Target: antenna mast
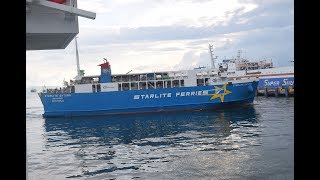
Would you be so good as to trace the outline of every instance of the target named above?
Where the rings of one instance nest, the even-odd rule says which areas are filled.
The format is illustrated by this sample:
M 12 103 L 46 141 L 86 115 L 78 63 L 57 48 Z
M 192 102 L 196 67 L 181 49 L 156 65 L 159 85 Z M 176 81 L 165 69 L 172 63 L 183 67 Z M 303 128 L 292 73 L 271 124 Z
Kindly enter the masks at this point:
M 79 58 L 78 52 L 77 39 L 79 37 L 75 37 L 76 52 L 76 56 L 77 68 L 77 75 L 80 76 L 80 71 Z
M 126 73 L 127 74 L 128 74 L 134 70 L 131 70 Z
M 213 45 L 210 45 L 209 43 L 209 52 L 211 60 L 211 66 L 214 70 L 215 68 L 215 62 L 214 64 L 215 60 L 215 58 L 216 60 L 218 56 L 213 57 L 214 53 L 213 55 L 213 49 L 212 51 Z
M 242 51 L 240 50 L 239 49 L 237 55 L 237 59 L 239 62 L 241 58 L 240 58 Z

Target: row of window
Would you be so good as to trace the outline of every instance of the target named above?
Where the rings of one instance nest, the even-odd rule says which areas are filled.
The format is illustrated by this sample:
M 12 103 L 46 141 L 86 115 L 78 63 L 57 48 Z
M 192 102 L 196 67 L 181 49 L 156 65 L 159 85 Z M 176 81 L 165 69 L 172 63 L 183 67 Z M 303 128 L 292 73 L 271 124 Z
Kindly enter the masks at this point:
M 203 78 L 205 79 L 200 78 L 202 79 L 197 79 L 197 86 L 204 86 L 209 85 L 209 78 Z
M 101 85 L 99 84 L 93 84 L 92 87 L 92 92 L 101 92 Z
M 135 82 L 119 83 L 118 86 L 118 90 L 121 91 L 131 90 L 148 89 L 154 89 L 167 88 L 182 87 L 186 86 L 184 84 L 184 80 L 171 80 L 173 81 L 167 80 L 169 81 L 155 81 L 139 82 Z M 204 86 L 209 85 L 209 78 L 206 78 L 202 79 L 197 79 L 197 86 Z M 92 87 L 92 92 L 101 92 L 101 85 L 99 84 L 93 84 Z M 71 92 L 74 92 L 74 86 L 71 86 Z
M 155 80 L 161 80 L 170 79 L 170 78 L 167 73 L 148 73 L 150 74 L 133 75 L 122 75 L 118 76 L 114 75 L 112 77 L 112 82 L 120 82 L 137 81 Z
M 156 89 L 165 88 L 180 87 L 184 87 L 184 80 L 170 80 L 166 81 L 153 81 L 141 82 L 119 83 L 118 85 L 118 89 L 119 91 L 132 90 L 149 89 Z

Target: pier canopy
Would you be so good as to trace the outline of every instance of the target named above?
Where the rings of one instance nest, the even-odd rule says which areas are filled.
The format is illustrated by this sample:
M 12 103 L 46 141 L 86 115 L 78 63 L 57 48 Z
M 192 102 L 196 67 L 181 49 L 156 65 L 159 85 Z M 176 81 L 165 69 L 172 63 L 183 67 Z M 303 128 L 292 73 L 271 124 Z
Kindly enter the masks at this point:
M 78 16 L 79 16 L 91 19 L 95 19 L 96 15 L 95 13 L 83 10 L 77 8 L 77 0 L 26 0 L 26 50 L 41 50 L 58 49 L 62 49 L 66 48 L 69 44 L 79 32 L 78 20 Z

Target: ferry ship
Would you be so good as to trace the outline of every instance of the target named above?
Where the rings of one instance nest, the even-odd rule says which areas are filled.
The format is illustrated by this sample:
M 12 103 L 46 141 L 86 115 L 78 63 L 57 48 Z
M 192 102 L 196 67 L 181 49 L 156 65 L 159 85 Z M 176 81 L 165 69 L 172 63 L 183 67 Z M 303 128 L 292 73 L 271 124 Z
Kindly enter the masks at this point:
M 228 78 L 232 78 L 236 79 L 243 78 L 256 77 L 260 79 L 258 86 L 256 91 L 257 95 L 274 96 L 294 96 L 294 66 L 278 67 L 274 67 L 272 60 L 262 60 L 250 61 L 247 59 L 241 57 L 241 51 L 239 50 L 236 58 L 225 59 L 221 61 L 223 62 L 218 64 L 220 72 L 226 72 Z M 213 58 L 213 54 L 212 45 L 209 44 L 209 52 L 211 56 L 211 60 L 214 65 L 215 58 Z
M 195 109 L 199 110 L 225 106 L 252 103 L 255 97 L 255 92 L 258 85 L 259 79 L 255 77 L 249 78 L 240 78 L 236 79 L 228 78 L 226 73 L 213 68 L 186 70 L 175 71 L 155 72 L 124 74 L 111 74 L 111 66 L 107 59 L 100 65 L 100 75 L 92 76 L 84 76 L 84 72 L 79 69 L 79 60 L 77 54 L 77 70 L 78 74 L 73 81 L 67 82 L 66 80 L 63 87 L 54 89 L 44 89 L 39 95 L 44 108 L 44 117 L 74 116 L 93 115 L 121 114 L 153 112 L 187 110 Z
M 36 90 L 38 89 L 33 88 L 29 91 L 33 93 L 38 91 Z

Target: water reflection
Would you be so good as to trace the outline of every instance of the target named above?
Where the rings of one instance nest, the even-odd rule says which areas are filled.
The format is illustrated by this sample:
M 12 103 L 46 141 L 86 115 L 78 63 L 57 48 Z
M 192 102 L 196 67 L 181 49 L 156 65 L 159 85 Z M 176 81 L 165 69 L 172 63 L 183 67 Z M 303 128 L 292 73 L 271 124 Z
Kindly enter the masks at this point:
M 193 151 L 211 151 L 220 152 L 236 150 L 254 145 L 260 145 L 259 139 L 260 131 L 257 121 L 259 116 L 252 105 L 248 105 L 237 107 L 231 107 L 227 109 L 218 109 L 214 111 L 194 111 L 127 115 L 105 116 L 78 117 L 74 118 L 46 118 L 44 126 L 46 142 L 45 146 L 48 151 L 53 151 L 56 155 L 65 151 L 69 151 L 75 156 L 67 158 L 70 163 L 76 164 L 82 170 L 69 172 L 67 177 L 75 177 L 90 176 L 114 172 L 143 171 L 154 171 L 159 168 L 159 163 L 167 163 L 177 158 L 182 157 Z
M 189 131 L 195 131 L 205 133 L 223 134 L 224 136 L 228 136 L 235 127 L 240 124 L 244 125 L 243 122 L 249 122 L 252 127 L 257 120 L 256 112 L 253 106 L 249 105 L 250 106 L 235 107 L 227 109 L 222 109 L 214 111 L 197 111 L 177 112 L 163 113 L 141 114 L 127 115 L 105 116 L 96 116 L 67 118 L 45 118 L 45 129 L 48 133 L 49 136 L 54 135 L 67 135 L 73 139 L 77 139 L 86 143 L 84 144 L 93 142 L 103 145 L 109 145 L 122 143 L 127 144 L 139 139 L 171 136 Z M 47 142 L 57 141 L 59 140 L 50 138 Z

